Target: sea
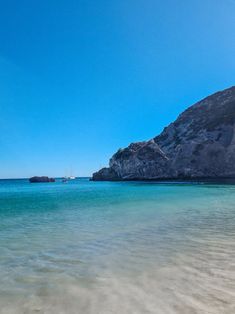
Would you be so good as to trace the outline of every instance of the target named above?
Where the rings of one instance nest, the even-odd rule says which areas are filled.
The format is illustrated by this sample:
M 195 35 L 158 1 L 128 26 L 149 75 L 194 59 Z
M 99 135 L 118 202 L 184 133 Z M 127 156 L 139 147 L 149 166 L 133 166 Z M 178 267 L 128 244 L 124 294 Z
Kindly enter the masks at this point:
M 30 184 L 27 179 L 9 180 L 0 180 L 0 313 L 5 314 L 39 313 L 52 314 L 142 314 L 146 313 L 167 314 L 235 314 L 235 184 L 226 182 L 95 182 L 84 177 L 64 183 L 58 178 L 55 183 L 42 183 Z

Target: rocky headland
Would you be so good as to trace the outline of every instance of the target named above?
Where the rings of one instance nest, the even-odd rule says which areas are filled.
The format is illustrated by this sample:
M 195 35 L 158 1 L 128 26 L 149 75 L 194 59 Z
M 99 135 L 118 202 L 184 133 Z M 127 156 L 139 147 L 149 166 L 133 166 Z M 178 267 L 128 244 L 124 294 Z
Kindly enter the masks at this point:
M 176 121 L 165 127 L 161 134 L 147 141 L 134 143 L 130 144 L 127 148 L 120 149 L 114 154 L 110 160 L 108 168 L 104 168 L 93 174 L 92 180 L 107 180 L 111 181 L 118 180 L 154 180 L 177 179 L 210 178 L 235 178 L 235 86 L 216 93 L 196 103 L 180 114 Z

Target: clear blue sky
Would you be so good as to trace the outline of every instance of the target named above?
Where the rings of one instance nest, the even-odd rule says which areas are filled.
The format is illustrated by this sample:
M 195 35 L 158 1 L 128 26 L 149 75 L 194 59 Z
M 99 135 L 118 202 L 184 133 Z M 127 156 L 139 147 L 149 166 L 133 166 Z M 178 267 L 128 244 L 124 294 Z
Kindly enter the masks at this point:
M 146 140 L 155 136 L 183 110 L 188 106 L 213 92 L 229 87 L 235 83 L 235 1 L 231 0 L 92 0 L 31 0 L 13 1 L 0 1 L 0 177 L 27 177 L 33 175 L 47 175 L 54 176 L 65 175 L 68 168 L 72 167 L 75 175 L 89 175 L 100 167 L 108 164 L 108 159 L 118 148 L 123 147 L 134 141 Z

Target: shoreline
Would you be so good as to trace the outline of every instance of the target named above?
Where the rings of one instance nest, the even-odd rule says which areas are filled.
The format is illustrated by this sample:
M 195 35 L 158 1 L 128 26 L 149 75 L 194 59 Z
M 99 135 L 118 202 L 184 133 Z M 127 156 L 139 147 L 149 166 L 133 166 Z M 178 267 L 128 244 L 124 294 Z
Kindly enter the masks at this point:
M 95 182 L 154 182 L 158 183 L 171 182 L 196 182 L 201 183 L 199 182 L 206 183 L 228 183 L 235 184 L 235 177 L 196 177 L 192 178 L 188 177 L 176 178 L 145 178 L 147 179 L 142 178 L 138 178 L 126 179 L 127 178 L 121 179 L 93 179 L 92 177 L 88 180 Z

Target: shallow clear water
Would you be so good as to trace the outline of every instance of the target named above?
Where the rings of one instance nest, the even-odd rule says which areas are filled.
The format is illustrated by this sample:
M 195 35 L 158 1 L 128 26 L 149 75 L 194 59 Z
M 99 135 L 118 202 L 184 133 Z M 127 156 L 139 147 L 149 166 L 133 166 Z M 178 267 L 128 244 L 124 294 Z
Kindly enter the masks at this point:
M 168 313 L 190 314 L 195 313 L 235 314 L 235 185 L 209 184 L 150 183 L 132 182 L 89 182 L 86 178 L 64 184 L 60 182 L 45 184 L 30 184 L 25 180 L 0 180 L 0 313 L 105 313 Z

